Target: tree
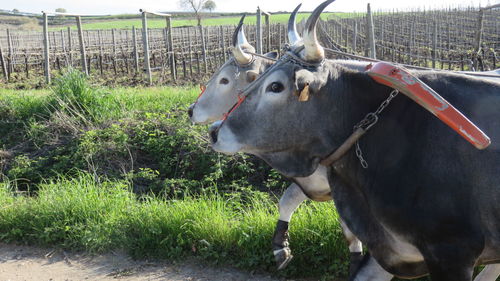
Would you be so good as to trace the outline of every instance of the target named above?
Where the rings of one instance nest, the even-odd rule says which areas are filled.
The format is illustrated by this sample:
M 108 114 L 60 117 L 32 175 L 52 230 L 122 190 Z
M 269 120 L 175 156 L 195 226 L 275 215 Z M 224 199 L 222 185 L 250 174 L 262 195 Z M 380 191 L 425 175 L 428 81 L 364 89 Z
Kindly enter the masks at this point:
M 15 8 L 11 11 L 14 13 L 19 13 L 19 10 Z
M 62 8 L 58 8 L 54 11 L 60 13 L 66 13 L 67 12 L 66 9 Z
M 201 20 L 202 18 L 201 11 L 207 9 L 205 6 L 207 2 L 213 2 L 213 6 L 215 9 L 215 3 L 211 0 L 179 0 L 179 4 L 181 8 L 188 10 L 192 10 L 194 13 L 196 17 L 198 22 L 198 26 L 201 26 Z
M 202 8 L 205 10 L 207 10 L 211 12 L 216 8 L 216 4 L 215 2 L 211 0 L 207 0 L 204 4 Z

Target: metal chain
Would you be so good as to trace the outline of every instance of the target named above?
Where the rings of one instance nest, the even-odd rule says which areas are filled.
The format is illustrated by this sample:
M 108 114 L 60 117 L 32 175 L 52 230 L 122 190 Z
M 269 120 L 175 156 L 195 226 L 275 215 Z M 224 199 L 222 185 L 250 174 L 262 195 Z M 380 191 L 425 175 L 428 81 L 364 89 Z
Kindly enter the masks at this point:
M 381 113 L 389 104 L 392 100 L 394 98 L 398 95 L 399 91 L 395 89 L 392 91 L 387 99 L 383 101 L 375 112 L 368 113 L 363 120 L 361 120 L 358 124 L 354 126 L 354 131 L 361 128 L 367 131 L 374 125 L 378 122 L 378 117 Z M 356 155 L 364 169 L 368 168 L 368 163 L 363 157 L 361 149 L 358 141 L 356 141 L 355 148 Z
M 368 167 L 368 164 L 366 160 L 363 157 L 362 152 L 360 148 L 359 141 L 356 141 L 355 146 L 356 146 L 355 149 L 356 155 L 360 162 L 361 166 L 365 169 L 369 168 Z

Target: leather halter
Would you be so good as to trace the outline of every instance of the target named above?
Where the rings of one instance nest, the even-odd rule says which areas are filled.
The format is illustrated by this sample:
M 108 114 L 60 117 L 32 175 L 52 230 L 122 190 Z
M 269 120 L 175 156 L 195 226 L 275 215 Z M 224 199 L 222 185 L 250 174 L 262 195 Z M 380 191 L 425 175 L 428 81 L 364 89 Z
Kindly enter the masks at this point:
M 292 51 L 288 51 L 270 67 L 263 72 L 256 80 L 251 83 L 244 89 L 238 94 L 238 101 L 232 106 L 228 112 L 223 115 L 224 117 L 220 126 L 218 127 L 220 128 L 227 118 L 235 109 L 239 107 L 248 96 L 255 87 L 259 85 L 259 81 L 261 81 L 268 76 L 271 71 L 276 68 L 286 63 L 290 63 L 301 66 L 305 68 L 315 68 L 323 65 L 325 61 L 324 58 L 322 61 L 315 63 L 311 63 L 304 60 L 299 57 Z M 305 47 L 302 46 L 294 50 L 298 53 Z
M 200 84 L 200 91 L 201 91 L 196 100 L 194 103 L 195 105 L 207 89 L 207 85 L 221 72 L 223 68 L 229 65 L 233 65 L 242 68 L 247 67 L 253 63 L 255 62 L 255 57 L 252 53 L 252 58 L 250 62 L 246 64 L 241 64 L 233 57 L 231 58 L 225 63 L 221 66 L 219 68 L 212 76 L 212 78 L 208 80 L 209 81 L 205 84 Z

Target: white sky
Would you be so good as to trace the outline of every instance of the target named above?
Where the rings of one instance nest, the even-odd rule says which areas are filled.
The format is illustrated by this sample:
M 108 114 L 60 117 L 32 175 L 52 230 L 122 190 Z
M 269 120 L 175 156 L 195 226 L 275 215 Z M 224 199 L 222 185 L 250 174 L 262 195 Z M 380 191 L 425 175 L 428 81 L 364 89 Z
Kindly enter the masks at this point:
M 155 11 L 176 11 L 180 10 L 177 0 L 0 0 L 0 9 L 4 9 L 11 10 L 15 8 L 21 11 L 38 13 L 43 10 L 48 11 L 53 11 L 57 8 L 64 8 L 69 12 L 85 14 L 104 14 L 137 13 L 140 8 Z M 500 3 L 500 0 L 337 0 L 328 7 L 326 11 L 341 11 L 345 12 L 360 11 L 366 11 L 366 3 L 370 2 L 373 10 L 377 10 L 421 8 L 435 8 L 463 6 L 485 6 Z M 322 0 L 221 0 L 215 0 L 217 7 L 216 11 L 227 12 L 253 12 L 258 5 L 264 10 L 272 12 L 275 11 L 291 11 L 298 3 L 303 2 L 302 11 L 312 11 Z

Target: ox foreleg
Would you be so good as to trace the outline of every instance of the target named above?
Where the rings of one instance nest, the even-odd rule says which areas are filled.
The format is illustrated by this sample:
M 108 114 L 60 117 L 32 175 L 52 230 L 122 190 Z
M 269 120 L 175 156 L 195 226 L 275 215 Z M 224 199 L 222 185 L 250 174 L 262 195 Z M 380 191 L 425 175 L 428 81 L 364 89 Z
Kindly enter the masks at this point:
M 273 251 L 278 268 L 280 270 L 286 267 L 293 257 L 289 246 L 289 238 L 288 231 L 289 223 L 294 212 L 299 205 L 308 198 L 297 184 L 293 183 L 286 189 L 279 202 L 279 211 L 280 215 L 276 227 L 273 238 Z
M 360 265 L 361 262 L 363 258 L 362 247 L 362 243 L 350 230 L 344 222 L 340 219 L 340 222 L 345 239 L 347 240 L 350 253 L 350 257 L 349 276 L 353 276 Z
M 486 265 L 482 271 L 478 274 L 474 280 L 475 281 L 495 281 L 500 275 L 500 264 L 489 264 L 491 265 Z
M 430 275 L 431 280 L 448 281 L 469 281 L 473 280 L 473 272 L 475 263 L 481 251 L 480 243 L 478 243 L 471 239 L 464 238 L 459 236 L 462 240 L 455 237 L 447 237 L 448 241 L 453 241 L 454 243 L 445 242 L 439 243 L 430 243 L 419 249 L 422 253 Z M 461 241 L 459 243 L 454 241 Z

